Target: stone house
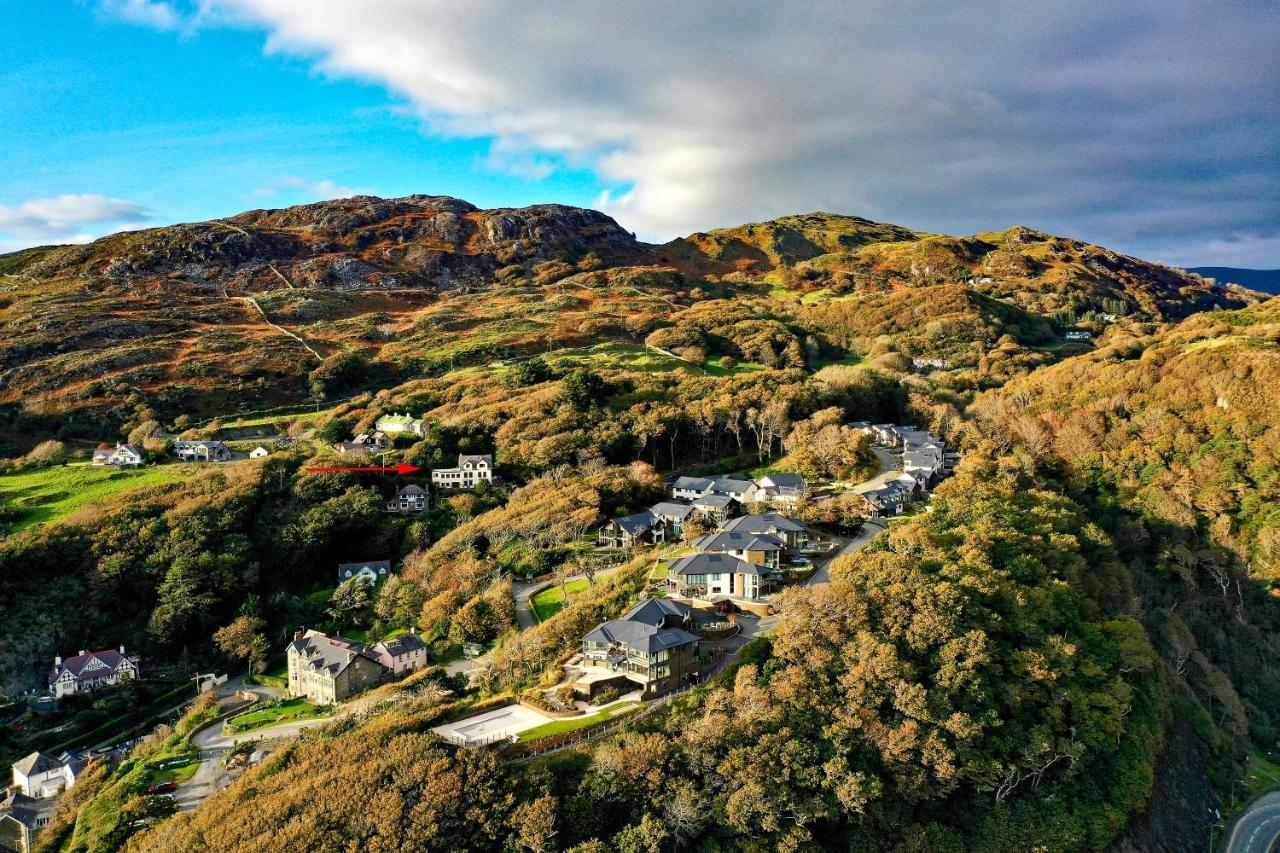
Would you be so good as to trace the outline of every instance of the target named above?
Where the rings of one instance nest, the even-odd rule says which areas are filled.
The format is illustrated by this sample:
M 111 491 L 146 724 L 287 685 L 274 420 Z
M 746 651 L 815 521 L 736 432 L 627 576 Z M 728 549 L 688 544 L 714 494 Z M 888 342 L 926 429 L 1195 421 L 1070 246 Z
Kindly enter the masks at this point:
M 186 462 L 222 462 L 229 461 L 235 457 L 233 451 L 222 442 L 214 440 L 179 440 L 174 443 L 174 451 L 180 460 Z
M 394 413 L 379 417 L 375 423 L 375 430 L 388 434 L 406 433 L 417 436 L 424 436 L 427 431 L 427 425 L 422 419 L 414 418 L 407 413 Z
M 700 538 L 692 544 L 697 551 L 729 554 L 743 561 L 768 570 L 779 570 L 781 566 L 781 558 L 788 549 L 785 539 L 770 533 L 755 533 L 739 530 L 722 530 Z
M 313 630 L 296 632 L 286 651 L 288 670 L 288 692 L 291 697 L 304 697 L 317 704 L 325 705 L 339 702 L 380 683 L 387 669 L 363 643 L 340 637 L 331 637 Z

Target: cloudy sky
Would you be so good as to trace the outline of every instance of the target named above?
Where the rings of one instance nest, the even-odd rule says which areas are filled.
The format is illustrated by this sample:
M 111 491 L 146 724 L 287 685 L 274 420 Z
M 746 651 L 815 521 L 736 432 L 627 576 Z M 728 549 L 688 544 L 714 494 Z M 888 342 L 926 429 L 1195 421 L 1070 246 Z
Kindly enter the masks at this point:
M 600 207 L 649 240 L 814 209 L 850 213 L 929 230 L 963 234 L 1021 223 L 1181 265 L 1280 266 L 1280 3 L 1149 0 L 1003 3 L 872 0 L 770 2 L 489 0 L 44 0 L 0 7 L 0 30 L 11 36 L 0 56 L 0 104 L 7 118 L 0 156 L 0 250 L 354 193 L 455 195 L 488 207 L 551 201 Z

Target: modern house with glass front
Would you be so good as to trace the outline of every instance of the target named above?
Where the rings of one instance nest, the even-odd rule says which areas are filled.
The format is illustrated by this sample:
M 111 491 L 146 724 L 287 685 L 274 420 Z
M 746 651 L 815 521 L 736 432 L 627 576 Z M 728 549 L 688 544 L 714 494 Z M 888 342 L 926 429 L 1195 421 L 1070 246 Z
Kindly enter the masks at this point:
M 695 671 L 699 637 L 685 629 L 692 625 L 691 607 L 682 603 L 659 599 L 649 599 L 641 602 L 620 619 L 601 623 L 584 636 L 582 644 L 582 662 L 585 672 L 579 683 L 621 676 L 642 687 L 642 698 L 647 699 L 669 692 L 687 683 L 689 674 Z

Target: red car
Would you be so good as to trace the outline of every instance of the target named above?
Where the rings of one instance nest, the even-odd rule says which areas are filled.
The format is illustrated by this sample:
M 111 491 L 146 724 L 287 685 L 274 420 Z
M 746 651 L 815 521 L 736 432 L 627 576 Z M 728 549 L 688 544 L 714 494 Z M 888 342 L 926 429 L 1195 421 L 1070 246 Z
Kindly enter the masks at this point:
M 171 781 L 164 781 L 148 787 L 147 794 L 167 794 L 175 791 L 177 786 L 175 782 Z

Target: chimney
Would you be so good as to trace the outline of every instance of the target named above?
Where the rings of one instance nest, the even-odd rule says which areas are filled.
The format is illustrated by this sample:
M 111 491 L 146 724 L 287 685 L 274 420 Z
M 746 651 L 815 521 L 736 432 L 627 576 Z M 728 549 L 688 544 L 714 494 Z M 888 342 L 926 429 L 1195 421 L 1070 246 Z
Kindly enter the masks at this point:
M 87 650 L 81 649 L 78 654 L 79 656 L 83 656 L 87 654 Z
M 62 659 L 60 655 L 55 655 L 54 662 L 55 667 L 57 666 L 61 666 L 62 662 Z
M 301 629 L 294 631 L 293 637 L 295 641 L 302 639 L 304 633 Z
M 123 656 L 127 655 L 126 654 L 126 649 L 124 644 L 119 645 L 119 653 Z

